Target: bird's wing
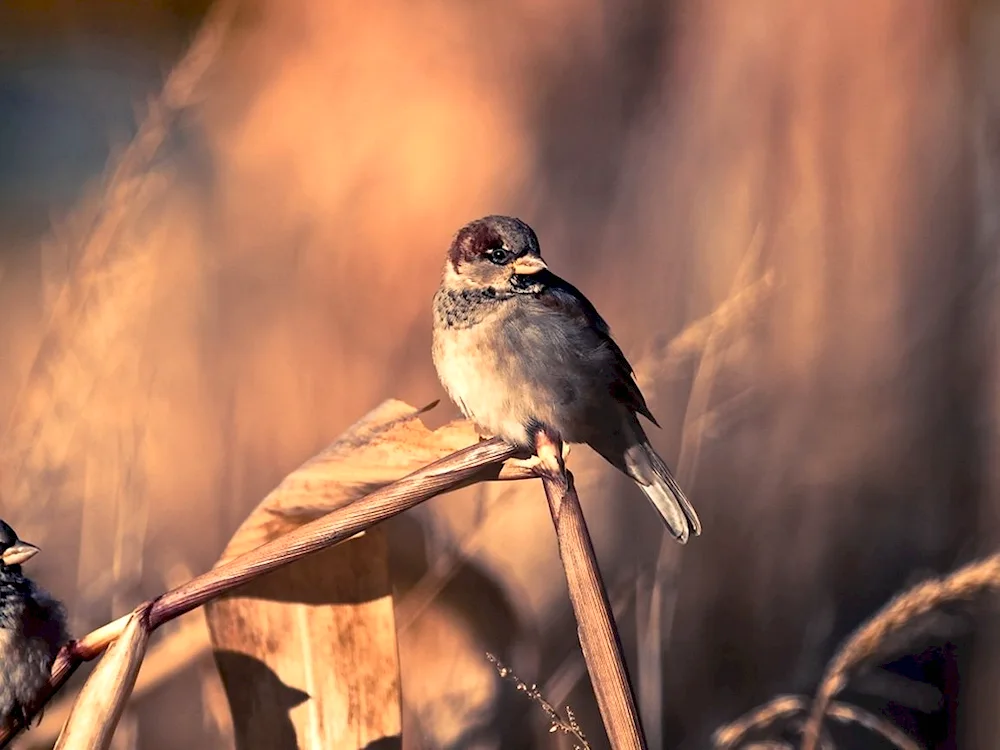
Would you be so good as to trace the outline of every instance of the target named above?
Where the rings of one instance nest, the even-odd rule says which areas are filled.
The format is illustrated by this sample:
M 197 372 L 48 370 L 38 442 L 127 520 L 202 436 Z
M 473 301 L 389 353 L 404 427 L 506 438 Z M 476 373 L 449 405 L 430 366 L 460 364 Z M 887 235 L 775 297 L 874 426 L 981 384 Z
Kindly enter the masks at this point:
M 59 646 L 68 640 L 68 632 L 66 626 L 66 613 L 62 604 L 40 588 L 33 586 L 32 595 L 28 597 L 24 623 L 25 635 L 32 638 L 41 638 L 50 645 L 53 657 Z
M 573 285 L 547 270 L 535 276 L 543 285 L 543 289 L 536 297 L 546 308 L 571 318 L 581 319 L 593 330 L 612 353 L 614 358 L 614 376 L 610 385 L 610 393 L 616 400 L 635 412 L 643 415 L 659 428 L 658 423 L 651 413 L 639 388 L 633 377 L 634 371 L 626 357 L 611 335 L 609 326 L 589 300 Z

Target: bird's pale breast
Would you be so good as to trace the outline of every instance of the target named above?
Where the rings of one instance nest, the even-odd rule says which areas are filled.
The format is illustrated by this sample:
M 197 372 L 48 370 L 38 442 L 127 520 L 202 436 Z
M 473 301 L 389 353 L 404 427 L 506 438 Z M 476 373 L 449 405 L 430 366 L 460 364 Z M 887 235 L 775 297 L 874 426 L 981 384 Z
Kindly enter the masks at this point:
M 571 442 L 583 441 L 589 420 L 597 417 L 593 395 L 608 393 L 596 381 L 604 378 L 609 353 L 584 328 L 569 325 L 540 306 L 521 298 L 499 306 L 470 327 L 435 327 L 434 359 L 440 378 L 449 394 L 467 416 L 488 432 L 520 445 L 530 445 L 529 429 L 537 425 L 550 425 Z

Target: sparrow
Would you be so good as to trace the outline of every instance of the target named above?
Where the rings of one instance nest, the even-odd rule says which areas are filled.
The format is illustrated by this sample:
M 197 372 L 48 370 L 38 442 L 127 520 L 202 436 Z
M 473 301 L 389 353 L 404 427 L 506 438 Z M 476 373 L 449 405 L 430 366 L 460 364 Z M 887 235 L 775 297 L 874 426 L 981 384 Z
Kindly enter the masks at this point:
M 0 726 L 7 726 L 15 719 L 26 725 L 27 711 L 34 706 L 42 688 L 47 682 L 54 659 L 59 649 L 68 639 L 65 613 L 61 604 L 23 575 L 21 565 L 41 551 L 37 547 L 21 540 L 9 525 L 0 520 Z
M 515 217 L 491 215 L 466 224 L 454 235 L 433 305 L 433 362 L 442 385 L 465 416 L 479 427 L 481 433 L 499 436 L 515 446 L 533 450 L 535 437 L 541 429 L 568 443 L 587 444 L 612 465 L 633 480 L 650 500 L 672 535 L 682 544 L 701 531 L 700 519 L 664 461 L 653 449 L 637 415 L 659 427 L 634 379 L 631 365 L 611 336 L 609 326 L 580 290 L 551 272 L 542 258 L 538 238 L 530 226 Z

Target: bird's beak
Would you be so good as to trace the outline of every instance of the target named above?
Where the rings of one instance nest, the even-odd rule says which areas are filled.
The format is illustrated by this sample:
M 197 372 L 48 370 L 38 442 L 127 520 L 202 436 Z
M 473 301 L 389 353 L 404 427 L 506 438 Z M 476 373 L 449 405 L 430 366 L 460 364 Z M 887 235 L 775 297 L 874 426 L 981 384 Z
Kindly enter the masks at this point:
M 38 553 L 40 549 L 34 545 L 21 541 L 19 541 L 7 549 L 0 555 L 0 559 L 5 565 L 10 566 L 21 565 Z
M 532 275 L 548 269 L 547 266 L 541 258 L 529 255 L 516 259 L 511 267 L 515 275 Z

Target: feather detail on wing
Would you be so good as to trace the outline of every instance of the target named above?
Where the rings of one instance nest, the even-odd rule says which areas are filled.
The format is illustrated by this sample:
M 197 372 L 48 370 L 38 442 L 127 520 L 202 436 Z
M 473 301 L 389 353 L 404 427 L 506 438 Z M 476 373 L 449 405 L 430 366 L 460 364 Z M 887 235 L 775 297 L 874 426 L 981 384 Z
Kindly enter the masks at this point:
M 614 355 L 615 365 L 614 378 L 610 385 L 610 392 L 615 400 L 626 406 L 632 411 L 645 417 L 658 427 L 658 423 L 651 413 L 639 388 L 633 377 L 634 371 L 623 352 L 611 336 L 609 326 L 586 297 L 573 285 L 549 271 L 544 271 L 534 276 L 543 286 L 543 290 L 536 295 L 537 300 L 551 310 L 572 318 L 581 318 L 597 333 L 602 341 Z

